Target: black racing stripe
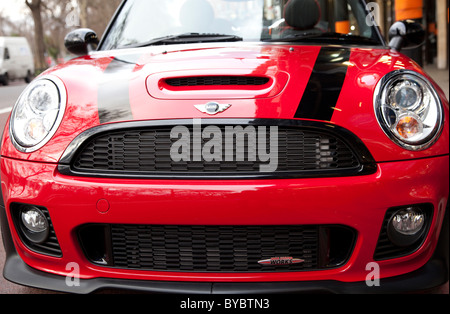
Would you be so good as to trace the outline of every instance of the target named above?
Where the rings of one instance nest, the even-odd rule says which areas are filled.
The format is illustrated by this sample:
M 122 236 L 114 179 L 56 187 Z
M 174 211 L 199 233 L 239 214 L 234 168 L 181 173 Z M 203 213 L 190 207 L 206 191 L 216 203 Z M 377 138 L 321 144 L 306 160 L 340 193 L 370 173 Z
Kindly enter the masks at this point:
M 299 118 L 320 120 L 327 121 L 331 121 L 332 116 L 344 82 L 347 72 L 347 62 L 349 62 L 351 50 L 346 48 L 322 47 L 320 51 L 304 93 L 294 117 Z
M 98 97 L 97 101 L 98 105 L 98 111 L 100 123 L 105 123 L 119 121 L 133 120 L 129 96 L 129 84 L 132 72 L 140 55 L 130 55 L 125 57 L 115 57 L 110 63 L 105 70 L 98 89 Z

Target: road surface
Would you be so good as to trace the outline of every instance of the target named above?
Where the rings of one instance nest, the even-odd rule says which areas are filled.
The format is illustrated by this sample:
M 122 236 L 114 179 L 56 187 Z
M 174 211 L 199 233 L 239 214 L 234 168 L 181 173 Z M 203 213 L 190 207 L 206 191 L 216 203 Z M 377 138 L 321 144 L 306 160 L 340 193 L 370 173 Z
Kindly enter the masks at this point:
M 11 110 L 21 93 L 27 85 L 21 82 L 11 82 L 10 86 L 0 86 L 0 128 L 2 132 L 4 127 L 4 126 L 7 119 Z

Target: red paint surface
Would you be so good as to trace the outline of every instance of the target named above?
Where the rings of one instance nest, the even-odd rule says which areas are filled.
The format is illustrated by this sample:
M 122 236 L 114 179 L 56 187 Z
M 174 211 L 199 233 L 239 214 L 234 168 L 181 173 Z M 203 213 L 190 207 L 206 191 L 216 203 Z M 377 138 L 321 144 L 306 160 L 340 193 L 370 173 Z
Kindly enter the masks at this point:
M 427 150 L 415 152 L 405 150 L 390 141 L 382 131 L 375 118 L 373 107 L 373 92 L 378 81 L 390 71 L 402 68 L 424 73 L 419 67 L 403 55 L 384 49 L 353 49 L 348 64 L 348 72 L 331 122 L 349 130 L 361 139 L 378 163 L 378 171 L 372 175 L 353 177 L 320 179 L 196 181 L 182 180 L 115 180 L 61 176 L 58 172 L 56 164 L 71 141 L 80 133 L 99 124 L 97 101 L 97 86 L 105 80 L 104 71 L 114 58 L 106 52 L 73 60 L 46 73 L 59 77 L 65 84 L 68 96 L 65 117 L 54 137 L 42 149 L 30 154 L 19 153 L 10 142 L 8 131 L 3 133 L 1 171 L 3 197 L 7 208 L 13 201 L 44 206 L 49 210 L 63 254 L 62 258 L 48 257 L 31 252 L 20 241 L 12 226 L 16 249 L 25 262 L 34 268 L 62 275 L 66 274 L 65 265 L 69 262 L 79 262 L 82 278 L 107 277 L 158 280 L 197 281 L 273 281 L 322 280 L 365 281 L 367 263 L 371 261 L 386 208 L 417 203 L 432 203 L 435 209 L 431 230 L 425 242 L 419 250 L 408 256 L 380 262 L 383 277 L 396 276 L 421 268 L 432 255 L 438 238 L 449 190 L 448 127 L 444 128 L 439 140 Z M 92 265 L 84 257 L 75 235 L 76 227 L 86 223 L 238 225 L 285 224 L 341 224 L 350 226 L 358 231 L 358 239 L 350 260 L 341 268 L 313 272 L 248 274 L 180 273 L 111 269 Z M 293 119 L 319 52 L 320 46 L 290 46 L 225 44 L 214 46 L 191 45 L 197 49 L 182 50 L 180 46 L 173 46 L 164 54 L 168 47 L 154 47 L 138 50 L 142 55 L 129 77 L 130 106 L 135 120 L 162 119 L 211 118 L 195 109 L 194 105 L 208 101 L 231 101 L 232 107 L 220 114 L 220 118 L 258 118 Z M 220 75 L 228 73 L 268 76 L 272 81 L 261 90 L 199 89 L 170 90 L 160 82 L 163 78 L 193 74 Z M 445 121 L 448 126 L 448 104 L 441 90 L 435 85 L 443 100 Z M 136 52 L 124 50 L 118 56 Z M 8 212 L 9 226 L 13 225 Z
M 421 249 L 409 256 L 380 262 L 384 277 L 406 273 L 421 267 L 431 256 L 438 239 L 441 222 L 447 200 L 449 157 L 445 157 L 380 164 L 377 173 L 368 176 L 343 178 L 309 179 L 222 181 L 207 181 L 121 180 L 66 177 L 58 174 L 54 164 L 29 162 L 2 158 L 1 162 L 4 196 L 6 206 L 15 201 L 47 206 L 63 253 L 63 258 L 47 257 L 31 252 L 14 236 L 19 254 L 25 262 L 36 268 L 58 274 L 66 274 L 65 266 L 69 261 L 81 264 L 81 274 L 83 278 L 110 276 L 118 278 L 127 278 L 161 280 L 239 281 L 318 280 L 332 279 L 345 281 L 364 280 L 366 275 L 365 266 L 372 258 L 387 207 L 418 203 L 432 203 L 436 209 L 430 233 Z M 251 274 L 212 274 L 180 273 L 122 270 L 94 266 L 86 261 L 76 238 L 75 228 L 86 223 L 221 225 L 343 224 L 354 228 L 358 233 L 358 239 L 351 258 L 345 266 L 332 270 L 293 273 Z M 110 209 L 106 214 L 96 210 L 99 197 L 109 199 Z M 11 217 L 7 215 L 11 226 Z

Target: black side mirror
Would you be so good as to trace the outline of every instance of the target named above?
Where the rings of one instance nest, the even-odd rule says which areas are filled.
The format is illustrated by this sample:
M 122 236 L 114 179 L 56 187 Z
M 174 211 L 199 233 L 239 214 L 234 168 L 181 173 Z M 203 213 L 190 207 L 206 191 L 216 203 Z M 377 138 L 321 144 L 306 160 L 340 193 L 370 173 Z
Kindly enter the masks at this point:
M 394 23 L 389 30 L 389 37 L 390 39 L 389 46 L 395 50 L 399 51 L 403 48 L 414 48 L 419 46 L 423 44 L 426 37 L 425 32 L 421 24 L 418 23 L 411 20 L 402 20 Z
M 88 54 L 90 50 L 95 50 L 99 42 L 98 38 L 96 34 L 93 30 L 85 28 L 81 28 L 70 32 L 66 36 L 64 40 L 64 44 L 68 51 L 76 55 L 82 56 Z

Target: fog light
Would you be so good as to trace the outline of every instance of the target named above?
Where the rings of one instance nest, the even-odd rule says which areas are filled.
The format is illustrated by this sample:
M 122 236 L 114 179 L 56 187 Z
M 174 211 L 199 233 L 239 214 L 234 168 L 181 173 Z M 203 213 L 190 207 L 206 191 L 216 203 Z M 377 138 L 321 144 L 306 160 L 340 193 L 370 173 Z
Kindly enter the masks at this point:
M 408 246 L 413 244 L 419 239 L 423 232 L 425 228 L 423 228 L 425 221 L 425 216 L 419 208 L 410 207 L 403 209 L 401 209 L 394 213 L 389 222 L 388 229 L 388 235 L 390 240 L 395 244 L 399 246 Z
M 415 210 L 412 208 L 407 208 L 409 209 L 397 211 L 392 218 L 392 224 L 395 230 L 400 233 L 406 235 L 413 235 L 420 231 L 424 223 L 424 216 L 420 210 Z
M 23 211 L 21 215 L 22 221 L 25 227 L 29 230 L 33 232 L 41 232 L 45 231 L 48 227 L 47 219 L 44 215 L 40 210 L 36 208 L 34 208 Z
M 32 206 L 28 206 L 23 208 L 21 212 L 22 230 L 25 236 L 31 241 L 35 243 L 40 243 L 45 241 L 49 233 L 49 225 L 46 217 L 42 211 L 36 207 Z

